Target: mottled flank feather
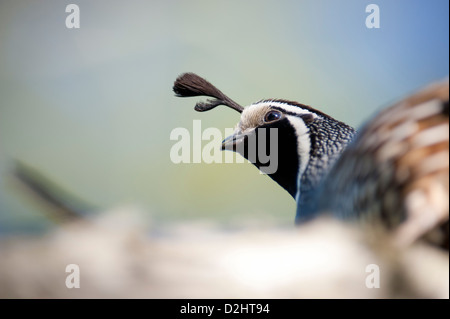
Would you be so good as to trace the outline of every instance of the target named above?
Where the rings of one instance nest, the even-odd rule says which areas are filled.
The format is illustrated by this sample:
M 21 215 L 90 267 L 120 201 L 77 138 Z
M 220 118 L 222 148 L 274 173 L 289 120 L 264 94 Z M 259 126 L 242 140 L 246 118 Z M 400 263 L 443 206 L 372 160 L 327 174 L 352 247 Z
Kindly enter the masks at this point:
M 365 221 L 375 222 L 380 220 L 394 231 L 395 240 L 401 245 L 407 245 L 420 238 L 424 238 L 440 246 L 448 248 L 449 242 L 449 113 L 449 82 L 436 84 L 384 110 L 365 125 L 351 145 L 345 151 L 328 176 L 321 196 L 328 199 L 322 202 L 322 209 L 332 210 L 336 216 L 352 219 L 356 216 Z M 339 194 L 339 196 L 330 196 L 330 194 Z

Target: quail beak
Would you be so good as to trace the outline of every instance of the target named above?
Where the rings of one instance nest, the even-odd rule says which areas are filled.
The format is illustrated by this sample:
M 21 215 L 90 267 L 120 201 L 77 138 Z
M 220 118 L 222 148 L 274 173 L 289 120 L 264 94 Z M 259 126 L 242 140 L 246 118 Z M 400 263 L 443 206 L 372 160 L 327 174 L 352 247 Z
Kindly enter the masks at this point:
M 244 142 L 245 139 L 247 135 L 240 132 L 235 132 L 235 133 L 229 136 L 222 141 L 221 151 L 222 150 L 227 150 L 236 151 L 236 145 L 240 144 L 240 143 Z

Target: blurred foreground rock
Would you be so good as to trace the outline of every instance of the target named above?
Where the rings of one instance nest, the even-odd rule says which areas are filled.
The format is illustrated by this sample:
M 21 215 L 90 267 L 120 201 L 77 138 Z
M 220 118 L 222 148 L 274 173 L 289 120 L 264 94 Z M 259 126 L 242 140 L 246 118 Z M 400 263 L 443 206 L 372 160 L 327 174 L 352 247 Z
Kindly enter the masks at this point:
M 144 215 L 133 209 L 124 209 L 106 213 L 94 219 L 86 219 L 67 223 L 43 237 L 9 237 L 0 240 L 0 298 L 7 298 L 449 298 L 449 259 L 448 252 L 420 244 L 398 251 L 381 240 L 333 220 L 319 220 L 300 227 L 247 227 L 239 229 L 226 229 L 211 224 L 150 225 L 143 219 Z M 68 264 L 77 264 L 80 269 L 80 288 L 67 288 L 65 282 L 68 275 L 65 271 Z M 377 264 L 380 269 L 380 288 L 366 288 L 366 278 L 371 274 L 365 271 L 369 264 Z

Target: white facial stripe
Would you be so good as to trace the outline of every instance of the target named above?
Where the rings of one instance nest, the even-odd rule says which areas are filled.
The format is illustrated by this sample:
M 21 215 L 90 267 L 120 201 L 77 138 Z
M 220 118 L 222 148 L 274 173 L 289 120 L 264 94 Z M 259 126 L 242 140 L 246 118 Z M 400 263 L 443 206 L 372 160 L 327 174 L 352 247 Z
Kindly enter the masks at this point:
M 293 127 L 295 128 L 298 139 L 297 141 L 298 145 L 297 145 L 299 157 L 299 166 L 297 178 L 297 190 L 300 189 L 300 185 L 301 177 L 305 171 L 309 161 L 310 152 L 311 144 L 309 134 L 309 130 L 303 121 L 303 120 L 297 117 L 287 115 L 286 117 Z M 297 191 L 297 196 L 301 192 Z M 296 198 L 297 201 L 300 198 Z
M 261 102 L 254 104 L 251 105 L 247 107 L 248 109 L 252 108 L 261 107 L 271 107 L 273 106 L 278 107 L 286 111 L 287 112 L 297 114 L 299 115 L 310 114 L 315 118 L 321 118 L 321 116 L 308 110 L 295 106 L 287 104 L 287 103 L 272 101 L 264 101 L 266 102 Z

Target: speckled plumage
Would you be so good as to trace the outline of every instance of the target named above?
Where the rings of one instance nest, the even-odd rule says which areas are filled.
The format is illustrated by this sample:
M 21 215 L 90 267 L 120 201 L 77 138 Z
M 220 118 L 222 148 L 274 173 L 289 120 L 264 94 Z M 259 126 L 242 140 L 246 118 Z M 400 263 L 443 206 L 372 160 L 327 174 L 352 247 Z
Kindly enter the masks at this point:
M 438 245 L 448 247 L 449 189 L 449 91 L 448 80 L 442 83 L 433 85 L 420 92 L 405 99 L 379 113 L 364 126 L 354 140 L 347 148 L 328 175 L 318 196 L 318 211 L 329 211 L 339 218 L 364 220 L 368 221 L 381 220 L 389 229 L 396 229 L 398 241 L 402 244 L 408 244 L 421 237 L 426 236 Z
M 309 162 L 305 172 L 299 177 L 300 192 L 297 197 L 297 211 L 296 218 L 297 222 L 308 219 L 317 213 L 317 204 L 316 200 L 317 194 L 317 189 L 331 168 L 342 153 L 355 134 L 355 130 L 351 127 L 343 123 L 331 118 L 321 118 L 320 120 L 306 124 L 309 128 L 311 143 L 311 148 Z

